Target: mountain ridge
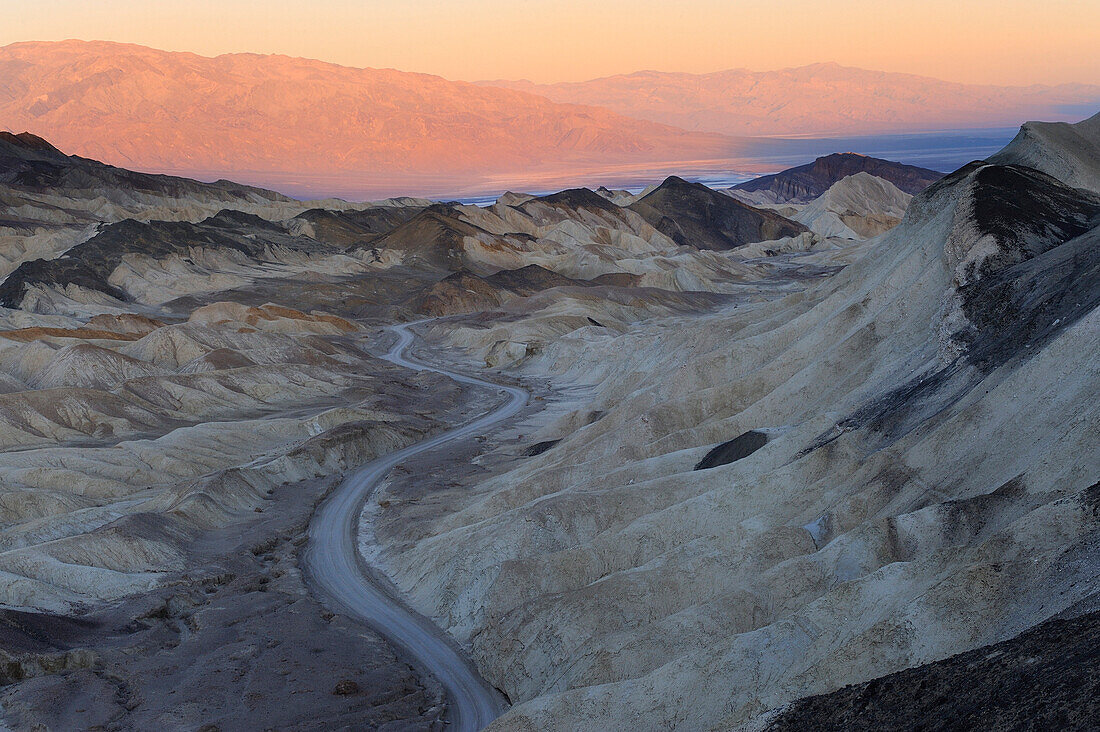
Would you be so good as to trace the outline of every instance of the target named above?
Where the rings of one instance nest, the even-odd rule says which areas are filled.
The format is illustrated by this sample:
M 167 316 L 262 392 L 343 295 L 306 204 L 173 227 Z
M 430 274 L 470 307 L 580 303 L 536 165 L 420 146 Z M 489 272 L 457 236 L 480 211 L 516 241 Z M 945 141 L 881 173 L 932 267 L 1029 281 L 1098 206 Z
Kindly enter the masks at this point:
M 736 143 L 720 135 L 693 133 L 658 124 L 626 118 L 601 108 L 556 103 L 524 92 L 484 87 L 425 74 L 383 69 L 357 69 L 308 59 L 230 53 L 215 57 L 107 42 L 22 42 L 0 48 L 0 78 L 6 79 L 6 93 L 0 96 L 0 117 L 9 128 L 30 130 L 69 153 L 127 167 L 192 174 L 209 171 L 236 178 L 242 170 L 259 173 L 397 175 L 475 175 L 572 164 L 612 164 L 724 157 Z
M 1100 103 L 1100 85 L 1078 84 L 1011 86 L 963 84 L 915 74 L 877 71 L 827 62 L 767 71 L 753 71 L 741 68 L 704 73 L 645 71 L 601 77 L 585 81 L 538 84 L 527 81 L 494 80 L 475 83 L 534 92 L 557 101 L 597 104 L 625 115 L 670 124 L 689 130 L 718 132 L 736 136 L 798 134 L 868 134 L 976 127 L 1016 126 L 1023 117 L 1076 121 L 1061 105 Z

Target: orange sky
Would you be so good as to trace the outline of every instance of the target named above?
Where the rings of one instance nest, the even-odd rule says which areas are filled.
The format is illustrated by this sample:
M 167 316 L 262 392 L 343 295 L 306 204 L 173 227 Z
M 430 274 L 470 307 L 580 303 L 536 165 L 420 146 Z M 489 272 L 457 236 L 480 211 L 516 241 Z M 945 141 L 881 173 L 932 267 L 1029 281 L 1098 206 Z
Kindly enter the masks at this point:
M 536 81 L 579 80 L 642 69 L 701 72 L 738 67 L 763 70 L 827 61 L 868 68 L 921 74 L 961 82 L 1009 84 L 1100 82 L 1100 0 L 752 0 L 466 0 L 293 0 L 143 0 L 37 0 L 19 3 L 19 12 L 5 12 L 0 31 L 0 45 L 22 40 L 98 39 L 132 42 L 169 50 L 186 50 L 208 55 L 237 51 L 290 54 L 357 66 L 387 67 L 438 74 L 452 79 L 527 78 Z

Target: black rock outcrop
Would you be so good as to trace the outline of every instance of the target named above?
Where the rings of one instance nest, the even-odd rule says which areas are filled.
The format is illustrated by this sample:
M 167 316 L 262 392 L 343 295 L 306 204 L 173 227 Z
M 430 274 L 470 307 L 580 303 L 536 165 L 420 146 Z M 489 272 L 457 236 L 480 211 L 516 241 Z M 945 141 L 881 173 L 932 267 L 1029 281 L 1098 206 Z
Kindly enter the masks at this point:
M 769 732 L 804 730 L 839 730 L 926 729 L 953 730 L 1094 729 L 1100 714 L 1100 611 L 1074 618 L 1049 620 L 1010 640 L 821 695 L 805 698 L 786 707 L 769 725 Z

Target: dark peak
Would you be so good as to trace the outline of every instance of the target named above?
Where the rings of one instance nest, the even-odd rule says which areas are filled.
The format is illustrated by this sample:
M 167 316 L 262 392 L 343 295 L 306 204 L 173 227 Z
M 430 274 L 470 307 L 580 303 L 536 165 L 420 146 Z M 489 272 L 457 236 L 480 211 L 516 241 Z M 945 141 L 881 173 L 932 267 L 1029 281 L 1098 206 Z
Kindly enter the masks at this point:
M 807 230 L 803 225 L 787 219 L 772 211 L 754 208 L 702 184 L 689 182 L 677 176 L 670 176 L 661 185 L 628 207 L 639 214 L 649 223 L 678 244 L 704 249 L 728 250 L 753 242 L 795 236 Z
M 485 282 L 523 295 L 529 295 L 535 292 L 555 287 L 568 286 L 575 286 L 587 284 L 562 275 L 557 272 L 533 264 L 517 269 L 509 269 L 501 270 L 485 278 Z
M 717 192 L 702 183 L 688 181 L 678 176 L 669 176 L 662 183 L 641 199 L 637 203 L 666 198 L 670 194 L 675 196 L 703 200 L 714 198 L 724 205 L 736 200 L 728 196 Z
M 616 211 L 619 207 L 594 191 L 584 187 L 564 190 L 559 192 L 535 198 L 534 200 L 556 207 L 565 207 L 573 209 L 585 208 L 609 211 Z
M 692 183 L 678 176 L 672 175 L 664 180 L 657 189 L 668 189 L 681 188 L 698 187 L 707 188 L 704 185 L 696 183 Z
M 416 214 L 408 218 L 401 226 L 415 226 L 422 225 L 427 222 L 432 222 L 450 229 L 463 230 L 479 230 L 481 229 L 466 222 L 461 213 L 455 207 L 459 204 L 447 203 L 434 203 L 424 208 L 418 209 Z
M 508 271 L 518 273 L 522 273 L 527 275 L 534 274 L 558 275 L 553 271 L 536 264 L 529 264 L 517 269 L 511 270 L 499 270 L 502 271 Z
M 941 172 L 851 152 L 842 152 L 819 157 L 812 162 L 738 184 L 733 189 L 750 192 L 770 192 L 775 202 L 807 202 L 822 194 L 833 184 L 846 177 L 863 172 L 885 179 L 907 193 L 916 194 L 944 176 Z
M 469 223 L 449 204 L 433 204 L 420 212 L 403 225 L 409 227 L 421 225 L 425 223 L 433 223 L 450 230 L 465 234 L 483 231 L 480 227 Z
M 200 185 L 209 185 L 234 196 L 241 197 L 259 196 L 271 200 L 283 202 L 291 202 L 295 199 L 273 191 L 225 179 L 219 179 L 209 184 L 204 184 L 199 181 L 193 181 L 189 179 L 183 178 L 175 180 L 196 183 Z M 173 180 L 173 176 L 150 175 L 150 177 L 161 179 L 167 182 Z
M 201 224 L 222 227 L 229 227 L 233 228 L 244 227 L 255 229 L 267 230 L 278 227 L 271 222 L 256 215 L 233 209 L 222 209 L 216 214 L 204 220 Z
M 456 203 L 444 202 L 431 203 L 427 208 L 423 209 L 425 213 L 430 213 L 444 216 L 453 217 L 456 215 L 455 207 Z
M 456 244 L 465 236 L 475 236 L 488 233 L 484 229 L 468 222 L 450 204 L 433 204 L 385 233 L 378 240 L 378 246 L 401 249 L 421 249 L 442 246 L 446 249 Z
M 483 278 L 475 274 L 464 267 L 460 267 L 441 279 L 440 282 L 445 282 L 458 284 L 470 281 L 483 281 Z
M 667 178 L 646 197 L 653 195 L 659 192 L 670 192 L 685 196 L 691 196 L 699 198 L 719 200 L 724 205 L 734 199 L 713 189 L 702 183 L 690 181 L 674 175 Z
M 33 151 L 54 153 L 64 155 L 60 151 L 44 139 L 28 132 L 24 132 L 16 134 L 5 131 L 0 131 L 0 141 L 5 141 L 12 145 Z
M 942 174 L 926 169 L 897 162 L 853 152 L 840 152 L 818 157 L 810 166 L 817 169 L 826 168 L 839 168 L 844 170 L 867 171 L 890 169 L 895 170 L 911 170 L 938 176 L 942 176 Z
M 304 211 L 293 218 L 307 221 L 314 223 L 321 221 L 332 221 L 340 218 L 335 211 L 323 208 L 313 208 Z
M 104 223 L 100 224 L 97 230 L 97 234 L 103 233 L 108 231 L 115 232 L 128 236 L 133 236 L 148 229 L 156 223 L 167 223 L 152 221 L 148 222 L 142 221 L 132 218 L 127 218 L 114 223 Z
M 867 158 L 870 156 L 850 151 L 845 152 L 838 152 L 818 157 L 814 162 L 825 161 L 852 160 L 858 160 Z M 890 161 L 882 161 L 886 163 Z

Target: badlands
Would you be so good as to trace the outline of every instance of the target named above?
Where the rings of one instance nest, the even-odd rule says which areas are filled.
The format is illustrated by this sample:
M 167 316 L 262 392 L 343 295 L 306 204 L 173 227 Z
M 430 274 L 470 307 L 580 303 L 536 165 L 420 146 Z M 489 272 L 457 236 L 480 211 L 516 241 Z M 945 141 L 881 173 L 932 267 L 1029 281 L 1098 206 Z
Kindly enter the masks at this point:
M 64 153 L 37 136 L 0 134 L 0 657 L 0 714 L 15 729 L 436 729 L 472 726 L 463 692 L 397 629 L 348 610 L 319 570 L 320 520 L 356 485 L 366 490 L 344 516 L 357 577 L 454 653 L 493 699 L 491 729 L 783 729 L 905 726 L 905 720 L 1038 720 L 1076 726 L 1100 713 L 1096 667 L 1100 592 L 1100 371 L 1100 114 L 1078 124 L 1028 123 L 1001 153 L 947 174 L 845 153 L 726 191 L 672 177 L 641 192 L 577 188 L 542 196 L 509 192 L 487 207 L 405 198 L 365 204 L 291 199 L 259 188 L 135 173 Z M 406 457 L 367 486 L 361 472 L 398 452 Z M 491 414 L 503 415 L 468 439 L 451 431 Z

